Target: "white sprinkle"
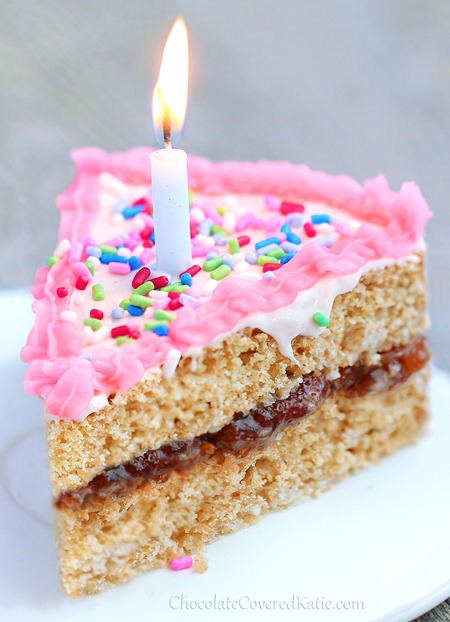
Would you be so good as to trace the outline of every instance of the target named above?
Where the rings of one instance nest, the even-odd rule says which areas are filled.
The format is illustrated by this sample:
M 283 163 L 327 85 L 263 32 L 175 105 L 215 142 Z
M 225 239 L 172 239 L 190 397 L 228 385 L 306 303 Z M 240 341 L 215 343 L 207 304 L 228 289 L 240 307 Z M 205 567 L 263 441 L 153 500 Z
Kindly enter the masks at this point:
M 209 279 L 203 286 L 201 290 L 201 295 L 206 296 L 207 296 L 211 295 L 219 283 L 220 282 L 213 279 Z
M 197 246 L 206 247 L 213 247 L 215 244 L 214 239 L 208 236 L 202 235 L 203 234 L 198 234 L 195 238 L 195 243 Z
M 140 216 L 136 216 L 133 220 L 133 230 L 137 232 L 141 232 L 146 226 L 145 222 Z
M 100 267 L 101 263 L 99 259 L 97 257 L 93 256 L 88 256 L 88 260 L 90 260 L 94 266 L 95 269 L 97 269 Z
M 131 257 L 131 253 L 130 249 L 129 249 L 125 247 L 117 249 L 117 253 L 118 255 L 123 256 L 127 258 Z
M 197 224 L 198 224 L 204 220 L 205 220 L 205 215 L 203 211 L 199 208 L 197 207 L 193 207 L 190 213 L 190 215 L 193 221 Z
M 175 372 L 181 357 L 181 352 L 176 349 L 172 349 L 168 353 L 165 361 L 163 367 L 163 376 L 166 378 L 171 378 Z
M 235 266 L 234 271 L 237 274 L 241 274 L 248 271 L 250 267 L 250 263 L 249 265 L 245 260 L 240 262 Z
M 124 219 L 123 215 L 119 213 L 116 213 L 112 215 L 112 220 L 113 224 L 120 225 L 124 222 L 125 219 Z
M 71 242 L 67 239 L 62 239 L 56 247 L 53 253 L 53 255 L 61 258 L 64 254 L 70 250 L 71 246 Z
M 232 233 L 235 231 L 236 223 L 236 219 L 233 213 L 231 212 L 227 212 L 224 214 L 222 228 L 228 233 Z
M 63 321 L 65 321 L 75 323 L 77 320 L 77 314 L 73 311 L 66 310 L 61 312 L 60 317 Z

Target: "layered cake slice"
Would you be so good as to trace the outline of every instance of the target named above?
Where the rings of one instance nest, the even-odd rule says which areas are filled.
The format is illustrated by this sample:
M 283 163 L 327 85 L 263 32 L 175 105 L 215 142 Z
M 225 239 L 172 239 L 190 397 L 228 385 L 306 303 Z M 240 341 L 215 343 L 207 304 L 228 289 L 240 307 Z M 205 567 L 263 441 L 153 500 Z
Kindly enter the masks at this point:
M 189 161 L 190 211 L 193 263 L 183 274 L 172 276 L 156 272 L 148 150 L 109 155 L 94 148 L 75 152 L 77 179 L 58 200 L 61 222 L 58 245 L 47 266 L 38 271 L 34 288 L 36 321 L 22 354 L 29 365 L 25 390 L 44 398 L 48 425 L 48 447 L 62 585 L 70 597 L 95 593 L 180 557 L 201 551 L 206 543 L 257 521 L 266 513 L 318 495 L 336 481 L 416 440 L 427 419 L 427 348 L 424 333 L 427 323 L 422 234 L 430 212 L 416 184 L 407 183 L 395 194 L 381 176 L 362 186 L 347 177 L 333 176 L 285 163 L 215 163 L 193 158 Z

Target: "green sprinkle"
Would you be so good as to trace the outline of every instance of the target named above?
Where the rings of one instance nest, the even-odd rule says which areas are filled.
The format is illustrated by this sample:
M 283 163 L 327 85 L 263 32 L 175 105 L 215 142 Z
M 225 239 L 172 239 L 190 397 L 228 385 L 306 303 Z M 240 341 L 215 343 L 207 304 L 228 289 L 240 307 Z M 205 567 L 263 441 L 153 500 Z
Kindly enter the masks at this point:
M 192 205 L 194 201 L 194 193 L 190 190 L 189 189 L 188 194 L 189 205 Z
M 144 295 L 148 294 L 150 291 L 154 290 L 154 285 L 151 281 L 147 281 L 135 289 L 133 290 L 133 294 Z
M 117 248 L 113 246 L 107 245 L 100 245 L 98 248 L 103 252 L 101 253 L 110 254 L 117 254 Z
M 103 323 L 99 320 L 94 318 L 87 318 L 83 321 L 85 326 L 89 326 L 95 331 L 101 328 Z
M 221 215 L 223 216 L 224 215 L 226 211 L 225 207 L 221 206 L 217 206 L 219 207 L 216 207 L 216 211 Z
M 154 318 L 159 321 L 171 322 L 175 319 L 174 315 L 164 310 L 160 309 L 154 311 Z
M 211 278 L 215 279 L 216 280 L 220 280 L 227 276 L 231 271 L 231 267 L 226 264 L 223 264 L 211 272 Z
M 230 252 L 231 254 L 235 254 L 239 252 L 240 250 L 240 245 L 237 239 L 230 239 L 228 243 Z
M 162 291 L 171 292 L 177 292 L 182 293 L 188 289 L 189 289 L 189 286 L 185 285 L 184 286 L 181 282 L 177 282 L 172 284 L 165 286 L 161 288 Z
M 119 306 L 125 310 L 127 310 L 129 307 L 131 303 L 129 299 L 124 299 L 126 300 L 121 301 L 119 305 Z
M 132 294 L 130 298 L 130 303 L 135 306 L 145 309 L 152 306 L 153 304 L 153 300 L 142 295 L 136 294 Z
M 51 267 L 57 262 L 59 261 L 59 257 L 55 256 L 52 256 L 48 258 L 47 263 L 48 266 Z
M 218 258 L 211 259 L 205 262 L 204 263 L 202 267 L 204 271 L 211 272 L 223 264 L 222 258 L 220 257 L 216 257 Z
M 262 266 L 266 264 L 267 263 L 277 263 L 273 257 L 266 255 L 260 255 L 258 258 L 258 265 Z
M 226 237 L 227 235 L 226 231 L 221 227 L 215 224 L 214 223 L 211 227 L 211 235 L 213 235 L 217 234 L 222 235 Z
M 93 293 L 93 297 L 95 301 L 103 301 L 105 298 L 105 294 L 103 286 L 100 284 L 94 284 L 92 288 Z
M 277 259 L 281 259 L 284 255 L 285 254 L 283 250 L 281 248 L 279 249 L 273 250 L 268 252 L 266 256 L 271 257 Z
M 146 322 L 144 325 L 144 329 L 147 330 L 153 331 L 155 327 L 163 325 L 167 325 L 169 323 L 166 321 L 149 321 L 151 322 Z
M 319 326 L 323 327 L 327 327 L 329 324 L 329 317 L 325 314 L 321 312 L 318 312 L 314 313 L 313 318 L 314 322 Z
M 121 336 L 117 338 L 116 337 L 116 341 L 117 345 L 121 345 L 125 343 L 132 343 L 136 340 L 135 339 L 125 336 Z
M 94 276 L 95 272 L 95 267 L 94 263 L 90 260 L 87 260 L 85 263 L 92 275 Z

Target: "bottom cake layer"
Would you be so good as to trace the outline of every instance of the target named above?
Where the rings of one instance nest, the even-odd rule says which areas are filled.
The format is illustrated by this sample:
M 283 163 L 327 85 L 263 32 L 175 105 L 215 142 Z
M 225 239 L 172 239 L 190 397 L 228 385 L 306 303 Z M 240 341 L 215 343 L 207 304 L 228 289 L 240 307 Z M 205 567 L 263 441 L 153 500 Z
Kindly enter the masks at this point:
M 199 463 L 185 475 L 174 471 L 166 481 L 149 480 L 137 489 L 123 496 L 100 505 L 54 510 L 63 588 L 72 597 L 100 592 L 150 569 L 163 566 L 175 557 L 200 551 L 206 543 L 256 522 L 268 511 L 281 509 L 299 501 L 318 496 L 334 482 L 357 470 L 375 462 L 399 448 L 415 441 L 428 416 L 426 391 L 428 372 L 426 368 L 415 373 L 403 384 L 382 393 L 350 397 L 343 392 L 338 391 L 329 396 L 319 409 L 295 426 L 287 428 L 267 448 L 242 457 L 217 451 L 205 462 Z

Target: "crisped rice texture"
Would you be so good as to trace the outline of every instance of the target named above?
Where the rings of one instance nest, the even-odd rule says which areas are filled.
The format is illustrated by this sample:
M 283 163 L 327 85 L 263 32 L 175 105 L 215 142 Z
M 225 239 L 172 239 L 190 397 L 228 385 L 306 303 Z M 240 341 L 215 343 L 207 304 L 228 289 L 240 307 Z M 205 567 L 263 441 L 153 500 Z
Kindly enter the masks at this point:
M 75 510 L 55 510 L 56 528 L 63 589 L 72 597 L 100 592 L 152 568 L 164 566 L 175 557 L 201 551 L 205 544 L 223 535 L 255 523 L 268 511 L 282 509 L 296 502 L 318 496 L 334 482 L 357 470 L 375 462 L 399 448 L 415 441 L 427 418 L 426 388 L 428 371 L 416 372 L 406 383 L 390 391 L 359 397 L 347 397 L 338 392 L 329 397 L 320 409 L 297 425 L 288 428 L 265 450 L 253 453 L 244 458 L 218 453 L 183 476 L 174 472 L 165 483 L 147 482 L 139 489 L 117 500 L 112 499 L 103 504 Z
M 183 358 L 173 378 L 165 378 L 159 373 L 151 373 L 126 393 L 110 397 L 108 407 L 90 415 L 83 421 L 50 421 L 48 429 L 49 465 L 54 494 L 84 485 L 106 468 L 118 465 L 149 449 L 154 449 L 174 439 L 188 439 L 206 432 L 218 430 L 231 420 L 236 412 L 246 413 L 256 405 L 268 403 L 276 397 L 284 397 L 300 382 L 303 375 L 313 371 L 336 377 L 339 367 L 350 365 L 361 359 L 370 364 L 377 361 L 377 353 L 408 342 L 426 328 L 426 296 L 423 255 L 420 253 L 388 267 L 367 272 L 351 292 L 337 297 L 332 310 L 330 326 L 317 338 L 296 337 L 293 346 L 299 366 L 281 355 L 273 338 L 261 331 L 248 329 L 231 335 L 221 343 L 207 348 L 195 359 Z

